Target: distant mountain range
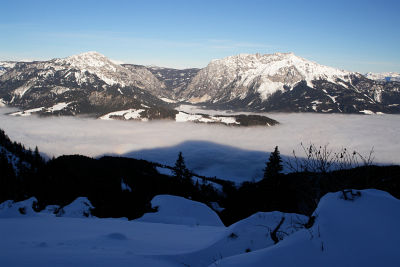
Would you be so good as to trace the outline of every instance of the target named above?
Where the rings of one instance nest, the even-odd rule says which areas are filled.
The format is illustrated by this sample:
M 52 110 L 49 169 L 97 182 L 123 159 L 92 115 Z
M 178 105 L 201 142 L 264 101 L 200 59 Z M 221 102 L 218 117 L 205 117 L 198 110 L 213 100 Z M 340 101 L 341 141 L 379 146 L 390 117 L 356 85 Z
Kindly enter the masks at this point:
M 89 52 L 65 58 L 46 61 L 22 62 L 0 62 L 0 104 L 17 107 L 22 110 L 14 115 L 27 115 L 34 113 L 45 115 L 70 115 L 87 114 L 102 118 L 146 120 L 151 119 L 173 119 L 182 118 L 182 113 L 177 112 L 176 107 L 181 103 L 199 104 L 204 107 L 240 111 L 269 112 L 313 112 L 336 113 L 400 113 L 400 88 L 399 75 L 394 73 L 378 75 L 369 73 L 365 75 L 324 66 L 297 56 L 291 53 L 259 54 L 242 54 L 212 61 L 203 69 L 188 69 L 180 70 L 167 68 L 129 64 L 117 64 L 97 52 Z M 205 116 L 196 121 L 200 122 L 209 122 Z
M 364 75 L 369 79 L 380 81 L 395 81 L 400 82 L 400 73 L 390 72 L 378 73 L 374 73 L 368 72 L 368 73 Z

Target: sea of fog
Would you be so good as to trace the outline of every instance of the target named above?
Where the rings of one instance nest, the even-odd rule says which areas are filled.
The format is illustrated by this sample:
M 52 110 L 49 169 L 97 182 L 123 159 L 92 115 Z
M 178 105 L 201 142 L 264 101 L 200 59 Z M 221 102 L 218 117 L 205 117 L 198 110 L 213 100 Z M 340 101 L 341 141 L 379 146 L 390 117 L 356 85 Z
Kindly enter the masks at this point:
M 5 115 L 10 109 L 0 108 L 0 128 L 4 130 L 11 139 L 33 148 L 36 146 L 49 157 L 65 154 L 80 154 L 95 157 L 107 154 L 133 157 L 173 165 L 177 157 L 178 152 L 182 151 L 188 167 L 200 175 L 213 176 L 238 182 L 260 179 L 270 151 L 277 145 L 283 157 L 291 157 L 293 149 L 302 156 L 301 142 L 305 144 L 328 145 L 333 150 L 339 150 L 344 147 L 367 156 L 373 147 L 375 164 L 400 164 L 400 115 L 353 115 L 331 114 L 264 114 L 279 121 L 280 125 L 272 127 L 231 127 L 220 125 L 210 125 L 190 123 L 179 123 L 166 121 L 146 122 L 120 121 L 106 121 L 80 117 L 54 117 L 40 118 L 35 116 L 19 117 Z M 194 109 L 190 107 L 183 107 L 187 110 Z

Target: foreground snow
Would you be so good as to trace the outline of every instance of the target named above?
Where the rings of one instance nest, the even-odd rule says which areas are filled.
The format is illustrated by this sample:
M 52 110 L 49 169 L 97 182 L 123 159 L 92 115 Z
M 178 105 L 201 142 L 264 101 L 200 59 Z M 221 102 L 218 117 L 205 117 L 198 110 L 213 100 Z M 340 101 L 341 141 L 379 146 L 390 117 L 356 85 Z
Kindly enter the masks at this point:
M 20 202 L 6 201 L 0 205 L 0 266 L 125 266 L 180 266 L 184 264 L 192 266 L 206 266 L 221 258 L 243 253 L 248 249 L 254 250 L 273 245 L 268 232 L 278 224 L 283 215 L 287 218 L 286 223 L 281 228 L 289 234 L 297 230 L 293 221 L 304 220 L 304 216 L 277 212 L 269 213 L 258 213 L 229 227 L 225 227 L 215 213 L 204 204 L 174 196 L 162 195 L 154 198 L 151 205 L 159 207 L 159 212 L 148 214 L 137 220 L 129 221 L 122 219 L 102 219 L 86 216 L 87 208 L 92 204 L 85 198 L 79 198 L 61 209 L 56 206 L 50 206 L 38 213 L 31 208 L 36 205 L 37 200 L 33 198 Z M 24 209 L 24 215 L 19 211 Z
M 316 220 L 312 228 L 299 231 L 277 245 L 248 254 L 244 254 L 225 259 L 217 263 L 217 266 L 307 266 L 387 266 L 400 266 L 400 256 L 399 252 L 400 234 L 399 228 L 400 218 L 400 201 L 387 193 L 375 190 L 364 190 L 352 200 L 344 200 L 342 193 L 332 193 L 325 196 L 320 202 L 315 212 Z
M 0 266 L 193 266 L 395 266 L 400 266 L 400 257 L 398 250 L 400 235 L 398 228 L 400 221 L 400 201 L 385 192 L 374 190 L 365 190 L 346 194 L 352 200 L 345 200 L 341 192 L 329 194 L 322 198 L 314 214 L 315 222 L 311 228 L 305 230 L 304 225 L 309 219 L 303 215 L 287 214 L 279 212 L 257 213 L 228 227 L 224 227 L 212 211 L 200 203 L 178 197 L 165 195 L 155 197 L 151 203 L 160 207 L 159 213 L 147 214 L 140 220 L 85 218 L 84 212 L 90 204 L 86 198 L 79 198 L 69 205 L 62 208 L 67 212 L 54 214 L 54 205 L 37 214 L 32 207 L 36 202 L 35 198 L 16 203 L 9 201 L 0 204 Z M 271 233 L 283 218 L 285 218 L 279 230 L 281 240 L 276 246 L 271 238 Z M 196 225 L 186 218 L 194 218 L 200 221 Z M 171 218 L 179 219 L 176 224 L 172 224 Z M 146 222 L 146 218 L 157 222 Z

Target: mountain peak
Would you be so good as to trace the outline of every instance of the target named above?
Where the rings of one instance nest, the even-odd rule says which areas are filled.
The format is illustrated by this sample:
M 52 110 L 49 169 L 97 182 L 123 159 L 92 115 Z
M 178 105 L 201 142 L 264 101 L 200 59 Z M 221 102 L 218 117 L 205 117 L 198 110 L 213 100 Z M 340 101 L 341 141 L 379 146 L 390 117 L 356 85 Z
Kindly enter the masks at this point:
M 107 65 L 114 65 L 114 63 L 106 57 L 103 55 L 97 52 L 93 51 L 88 51 L 90 52 L 87 52 L 75 55 L 62 59 L 62 61 L 71 65 L 75 67 L 83 68 L 94 67 L 101 67 Z
M 218 98 L 221 91 L 228 91 L 233 87 L 230 99 L 236 98 L 243 99 L 247 97 L 248 89 L 253 87 L 260 96 L 262 100 L 266 100 L 270 96 L 278 91 L 284 92 L 288 88 L 292 88 L 302 81 L 306 81 L 307 85 L 312 88 L 314 87 L 313 82 L 317 80 L 326 80 L 335 83 L 337 79 L 347 81 L 352 73 L 350 72 L 326 66 L 308 60 L 291 53 L 258 54 L 240 54 L 212 61 L 208 66 L 200 71 L 188 88 L 189 101 L 196 103 L 201 99 L 205 99 Z
M 281 75 L 292 69 L 296 70 L 302 80 L 312 80 L 322 78 L 344 77 L 350 74 L 350 72 L 318 64 L 318 63 L 308 60 L 289 52 L 290 53 L 259 54 L 241 54 L 211 61 L 210 66 L 214 65 L 220 68 L 226 68 L 234 70 L 237 72 L 247 72 L 251 70 L 251 73 L 260 76 L 269 77 L 276 76 L 277 74 Z
M 85 52 L 78 54 L 70 56 L 69 58 L 74 57 L 81 57 L 79 58 L 87 57 L 105 58 L 107 58 L 104 55 L 96 51 L 88 51 L 86 52 Z

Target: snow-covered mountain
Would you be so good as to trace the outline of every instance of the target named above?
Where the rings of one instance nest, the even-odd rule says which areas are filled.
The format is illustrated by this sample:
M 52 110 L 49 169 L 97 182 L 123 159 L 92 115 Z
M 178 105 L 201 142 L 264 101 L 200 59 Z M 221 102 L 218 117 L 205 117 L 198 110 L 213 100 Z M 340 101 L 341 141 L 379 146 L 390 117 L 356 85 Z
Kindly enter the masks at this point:
M 145 110 L 140 119 L 165 118 L 174 119 L 177 113 L 173 108 L 173 103 L 186 102 L 219 109 L 225 109 L 253 111 L 267 111 L 349 113 L 400 113 L 400 82 L 375 80 L 358 73 L 341 70 L 315 63 L 290 53 L 260 54 L 242 54 L 212 61 L 203 69 L 189 69 L 183 70 L 128 64 L 117 64 L 97 52 L 88 52 L 64 58 L 47 61 L 23 62 L 0 62 L 0 105 L 16 106 L 28 112 L 22 114 L 34 113 L 62 115 L 93 114 L 98 117 L 115 112 Z
M 5 104 L 27 110 L 26 114 L 34 113 L 60 115 L 92 114 L 97 117 L 110 112 L 126 109 L 145 109 L 147 118 L 173 118 L 176 113 L 167 103 L 152 95 L 146 90 L 155 90 L 159 88 L 163 88 L 163 84 L 147 69 L 128 69 L 113 62 L 101 54 L 94 52 L 85 53 L 65 58 L 46 61 L 26 62 L 18 62 L 11 66 L 4 67 L 5 71 L 0 77 L 0 101 Z
M 190 103 L 200 103 L 213 106 L 235 109 L 243 109 L 261 111 L 275 111 L 338 112 L 352 113 L 367 112 L 399 112 L 399 84 L 382 84 L 366 78 L 362 74 L 337 69 L 321 65 L 290 53 L 277 53 L 264 55 L 256 54 L 242 54 L 212 61 L 194 77 L 187 89 L 179 96 Z
M 259 93 L 262 100 L 266 100 L 270 96 L 278 91 L 283 91 L 287 88 L 292 88 L 301 81 L 306 81 L 308 86 L 313 86 L 312 80 L 326 80 L 334 82 L 338 79 L 344 81 L 348 81 L 351 73 L 333 68 L 320 65 L 297 56 L 292 53 L 277 53 L 272 55 L 250 54 L 242 54 L 212 61 L 206 68 L 202 69 L 199 73 L 193 80 L 185 94 L 189 101 L 195 103 L 207 100 L 217 101 L 228 98 L 231 100 L 236 98 L 243 99 L 248 95 L 249 89 L 253 87 Z M 229 91 L 229 95 L 225 94 Z
M 82 54 L 74 55 L 66 58 L 54 60 L 56 64 L 70 68 L 78 69 L 83 73 L 88 72 L 97 76 L 109 85 L 114 85 L 118 84 L 123 87 L 128 86 L 134 86 L 143 89 L 163 88 L 165 86 L 157 80 L 148 70 L 140 68 L 135 68 L 127 69 L 120 65 L 115 63 L 100 53 L 94 52 L 87 52 Z
M 393 72 L 375 73 L 369 72 L 364 75 L 368 78 L 368 79 L 380 81 L 395 81 L 400 82 L 400 73 Z

